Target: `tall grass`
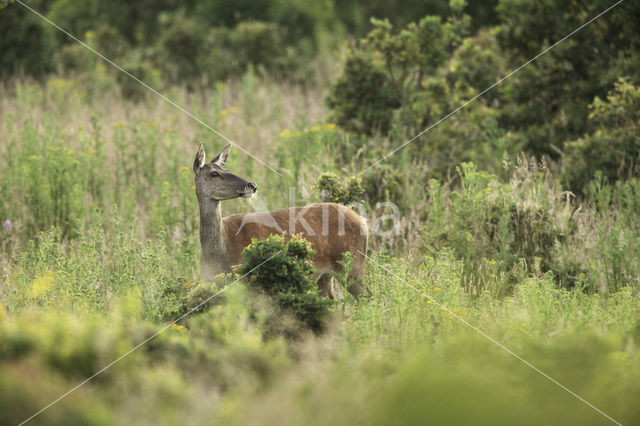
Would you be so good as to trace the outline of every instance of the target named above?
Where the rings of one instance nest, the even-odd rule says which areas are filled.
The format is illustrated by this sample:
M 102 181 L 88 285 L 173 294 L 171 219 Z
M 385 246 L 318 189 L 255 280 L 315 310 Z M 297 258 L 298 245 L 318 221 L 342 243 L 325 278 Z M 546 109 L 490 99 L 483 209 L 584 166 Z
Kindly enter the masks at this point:
M 366 280 L 374 295 L 358 301 L 349 298 L 332 305 L 332 319 L 324 335 L 291 338 L 271 332 L 264 318 L 278 317 L 273 303 L 254 300 L 243 282 L 236 282 L 221 296 L 170 328 L 34 419 L 44 424 L 182 423 L 269 424 L 406 424 L 427 423 L 506 424 L 602 424 L 605 418 L 486 339 L 407 285 L 414 287 L 515 352 L 623 424 L 640 422 L 636 401 L 640 395 L 638 244 L 637 181 L 611 186 L 595 179 L 588 199 L 579 202 L 558 184 L 549 168 L 534 161 L 506 159 L 506 168 L 493 175 L 466 163 L 445 181 L 435 181 L 422 160 L 401 154 L 360 177 L 370 214 L 379 201 L 395 201 L 401 213 L 400 235 L 393 239 L 373 238 Z M 54 78 L 42 86 L 22 81 L 2 89 L 0 131 L 0 219 L 11 223 L 0 231 L 0 424 L 20 422 L 215 292 L 223 282 L 206 284 L 199 281 L 198 214 L 190 165 L 199 140 L 204 140 L 210 158 L 224 143 L 180 112 L 150 96 L 133 103 L 107 87 L 89 91 L 82 80 Z M 289 187 L 295 187 L 298 205 L 318 199 L 316 179 L 327 170 L 346 183 L 395 141 L 354 138 L 324 120 L 321 88 L 294 86 L 248 75 L 198 95 L 174 88 L 168 95 L 283 174 L 282 178 L 235 149 L 228 163 L 233 172 L 258 183 L 261 202 L 227 201 L 223 213 L 288 206 Z M 97 69 L 94 80 L 105 78 Z

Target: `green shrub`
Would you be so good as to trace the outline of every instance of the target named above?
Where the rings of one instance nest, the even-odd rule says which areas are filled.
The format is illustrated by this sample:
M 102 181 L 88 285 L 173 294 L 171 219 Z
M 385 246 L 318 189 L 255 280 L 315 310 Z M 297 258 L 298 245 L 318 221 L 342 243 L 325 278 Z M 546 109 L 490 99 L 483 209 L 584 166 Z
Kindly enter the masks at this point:
M 607 96 L 605 101 L 596 96 L 590 106 L 589 121 L 593 131 L 574 141 L 567 143 L 565 156 L 563 158 L 563 176 L 573 190 L 579 191 L 587 189 L 588 183 L 599 173 L 598 178 L 610 183 L 620 180 L 626 180 L 640 175 L 640 132 L 636 124 L 640 121 L 640 87 L 631 84 L 629 80 L 621 78 Z
M 413 141 L 405 150 L 408 156 L 425 163 L 431 176 L 441 179 L 446 176 L 453 165 L 471 161 L 492 172 L 500 171 L 502 154 L 515 155 L 522 146 L 522 140 L 501 127 L 497 92 L 488 92 L 448 118 L 449 114 L 480 93 L 507 71 L 505 56 L 498 46 L 495 30 L 481 30 L 469 37 L 470 18 L 462 12 L 461 5 L 454 1 L 452 5 L 453 15 L 445 21 L 438 16 L 428 16 L 398 31 L 394 30 L 388 21 L 373 21 L 374 29 L 350 51 L 344 63 L 343 71 L 331 88 L 326 102 L 332 111 L 332 119 L 347 131 L 368 135 L 378 132 L 396 141 L 392 145 L 396 146 L 433 125 L 439 123 L 420 139 Z M 407 167 L 408 160 L 398 153 L 387 161 Z M 372 151 L 380 148 L 372 144 Z
M 291 47 L 286 46 L 281 37 L 282 30 L 275 23 L 255 21 L 240 22 L 229 34 L 229 49 L 235 63 L 235 71 L 244 72 L 250 64 L 264 69 L 288 75 L 294 67 L 296 59 L 296 51 Z
M 225 299 L 221 291 L 228 285 L 232 283 L 230 275 L 218 277 L 214 282 L 197 281 L 195 282 L 189 281 L 184 286 L 187 292 L 182 301 L 183 308 L 185 312 L 198 307 L 194 312 L 201 312 L 209 309 L 213 306 L 223 303 Z
M 362 186 L 369 205 L 374 207 L 380 202 L 391 202 L 395 204 L 403 210 L 407 208 L 408 204 L 405 185 L 407 180 L 402 171 L 395 167 L 385 164 L 378 164 L 362 176 Z
M 459 169 L 461 184 L 459 191 L 453 191 L 445 200 L 440 183 L 432 179 L 430 187 L 432 201 L 427 222 L 423 232 L 423 250 L 430 255 L 437 255 L 438 251 L 445 247 L 451 248 L 456 257 L 463 260 L 464 268 L 463 284 L 482 288 L 482 276 L 489 269 L 496 268 L 507 276 L 507 284 L 512 283 L 520 272 L 545 272 L 553 269 L 556 244 L 564 239 L 571 230 L 569 219 L 571 211 L 563 202 L 560 193 L 545 182 L 545 175 L 540 172 L 533 175 L 532 181 L 508 184 L 501 183 L 495 176 L 485 172 L 478 172 L 473 164 L 465 163 Z
M 20 4 L 12 4 L 5 8 L 6 2 L 0 2 L 0 49 L 3 53 L 0 57 L 0 74 L 5 78 L 16 72 L 38 77 L 55 69 L 53 58 L 56 51 L 52 36 L 53 30 L 43 25 L 42 20 Z M 28 4 L 37 10 L 46 2 L 39 0 Z
M 394 110 L 399 107 L 398 94 L 383 67 L 384 64 L 377 63 L 374 56 L 366 52 L 354 51 L 345 62 L 343 72 L 333 85 L 326 102 L 333 112 L 331 119 L 344 129 L 353 132 L 368 135 L 378 132 L 385 134 L 389 131 Z
M 581 137 L 589 127 L 587 105 L 597 96 L 604 97 L 620 75 L 626 75 L 638 81 L 640 68 L 635 65 L 638 61 L 638 41 L 632 29 L 639 24 L 640 4 L 634 2 L 619 4 L 608 17 L 606 23 L 598 22 L 587 31 L 578 33 L 567 42 L 561 44 L 514 75 L 499 89 L 501 102 L 499 123 L 502 127 L 520 135 L 528 152 L 537 155 L 545 154 L 557 157 L 565 142 Z M 497 29 L 498 46 L 505 56 L 509 69 L 515 69 L 601 12 L 612 5 L 606 0 L 587 2 L 568 2 L 561 0 L 540 1 L 532 0 L 501 0 L 495 10 L 501 22 Z
M 315 270 L 310 258 L 314 252 L 309 243 L 301 237 L 293 236 L 287 243 L 282 235 L 272 235 L 263 241 L 253 240 L 251 244 L 242 251 L 243 261 L 237 270 L 238 274 L 245 275 L 249 288 L 258 293 L 268 295 L 286 312 L 291 314 L 316 333 L 322 331 L 326 324 L 329 314 L 330 301 L 319 296 L 317 285 L 314 278 Z
M 361 179 L 355 176 L 348 178 L 345 182 L 341 182 L 337 175 L 330 173 L 324 173 L 318 177 L 317 182 L 315 187 L 319 197 L 324 202 L 331 202 L 346 205 L 363 201 L 363 195 L 365 191 L 362 187 Z
M 406 113 L 412 110 L 410 98 L 423 89 L 426 77 L 432 74 L 447 61 L 467 30 L 469 21 L 468 16 L 461 16 L 457 8 L 457 16 L 443 22 L 440 16 L 428 16 L 394 34 L 392 26 L 388 20 L 372 20 L 374 29 L 350 51 L 345 61 L 342 73 L 331 87 L 327 102 L 328 106 L 333 110 L 333 119 L 339 125 L 347 130 L 368 135 L 378 132 L 386 135 L 391 129 L 396 110 L 401 124 L 407 123 Z

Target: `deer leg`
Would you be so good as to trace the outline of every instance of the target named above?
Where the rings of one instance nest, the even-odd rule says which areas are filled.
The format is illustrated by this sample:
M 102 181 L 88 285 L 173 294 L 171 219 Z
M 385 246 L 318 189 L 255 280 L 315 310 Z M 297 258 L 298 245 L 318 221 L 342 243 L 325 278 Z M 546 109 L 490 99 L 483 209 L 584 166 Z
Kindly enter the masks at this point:
M 332 276 L 328 273 L 323 273 L 319 278 L 317 282 L 318 286 L 319 294 L 330 299 L 334 299 L 335 297 L 332 290 Z
M 355 281 L 348 289 L 349 293 L 356 298 L 362 296 L 366 297 L 371 296 L 371 292 L 364 283 L 364 281 L 360 279 L 356 278 L 352 278 L 353 281 Z
M 366 284 L 364 277 L 366 257 L 358 252 L 355 256 L 352 268 L 349 274 L 348 281 L 352 283 L 348 289 L 349 293 L 355 297 L 363 296 L 367 297 L 372 295 L 371 291 Z

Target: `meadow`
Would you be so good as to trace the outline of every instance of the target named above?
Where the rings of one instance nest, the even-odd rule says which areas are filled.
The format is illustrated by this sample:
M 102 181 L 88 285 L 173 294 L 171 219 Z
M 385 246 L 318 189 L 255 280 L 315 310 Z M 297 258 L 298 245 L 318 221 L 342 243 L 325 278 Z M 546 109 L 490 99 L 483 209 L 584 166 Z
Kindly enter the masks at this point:
M 533 68 L 493 98 L 482 100 L 374 167 L 368 167 L 452 107 L 480 91 L 466 83 L 492 67 L 494 74 L 509 68 L 487 41 L 505 34 L 480 30 L 454 42 L 458 19 L 443 24 L 451 49 L 426 76 L 379 82 L 384 65 L 412 76 L 414 65 L 389 53 L 399 42 L 384 22 L 374 20 L 368 42 L 354 47 L 340 45 L 340 54 L 316 53 L 304 80 L 253 65 L 197 88 L 172 82 L 161 88 L 164 95 L 280 173 L 276 173 L 239 149 L 233 147 L 227 168 L 258 185 L 258 196 L 223 203 L 223 214 L 276 209 L 326 200 L 364 205 L 370 223 L 391 211 L 378 203 L 393 203 L 398 213 L 395 231 L 371 234 L 366 275 L 371 297 L 322 301 L 321 328 L 309 327 L 296 310 L 279 306 L 277 299 L 255 292 L 249 279 L 221 275 L 213 284 L 200 280 L 198 229 L 199 220 L 192 165 L 200 141 L 211 154 L 228 143 L 182 111 L 150 93 L 132 91 L 107 64 L 97 61 L 81 72 L 55 72 L 42 77 L 15 74 L 0 85 L 0 283 L 0 424 L 155 424 L 373 425 L 456 424 L 640 424 L 640 183 L 636 167 L 640 89 L 624 57 L 597 92 L 571 98 L 555 86 L 548 89 L 573 116 L 525 128 L 516 123 L 530 121 L 530 110 L 513 106 L 519 102 L 540 113 L 547 91 L 525 103 L 521 94 L 543 71 Z M 555 145 L 536 146 L 536 142 L 563 140 L 563 155 L 553 155 Z M 404 104 L 389 103 L 385 90 L 394 90 Z M 461 72 L 461 59 L 474 60 L 477 67 Z M 429 19 L 401 34 L 431 28 Z M 448 100 L 442 105 L 432 101 L 444 92 Z M 336 285 L 347 286 L 346 276 L 336 276 Z M 576 54 L 571 45 L 559 55 Z M 507 16 L 511 2 L 500 2 Z

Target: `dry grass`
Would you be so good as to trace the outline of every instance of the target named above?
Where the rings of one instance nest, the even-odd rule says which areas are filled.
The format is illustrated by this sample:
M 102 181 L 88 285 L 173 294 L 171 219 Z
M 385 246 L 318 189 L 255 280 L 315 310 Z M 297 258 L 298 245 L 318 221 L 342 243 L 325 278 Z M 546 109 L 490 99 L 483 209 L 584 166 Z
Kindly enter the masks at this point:
M 177 133 L 184 142 L 184 155 L 189 158 L 193 155 L 195 140 L 203 140 L 210 150 L 222 147 L 226 142 L 188 115 L 152 93 L 140 102 L 124 98 L 115 86 L 97 95 L 88 95 L 90 87 L 73 80 L 55 77 L 42 84 L 27 80 L 6 83 L 0 90 L 0 112 L 5 119 L 0 121 L 0 140 L 18 136 L 27 120 L 32 120 L 41 131 L 55 124 L 56 130 L 67 137 L 70 148 L 81 149 L 81 140 L 77 132 L 90 126 L 92 117 L 100 117 L 102 125 L 101 134 L 106 143 L 107 153 L 116 127 L 131 124 L 132 120 L 159 125 L 163 131 Z M 214 89 L 199 93 L 191 93 L 184 88 L 175 88 L 162 92 L 165 96 L 266 163 L 271 155 L 269 149 L 275 137 L 284 129 L 294 129 L 322 120 L 327 113 L 323 105 L 323 90 L 318 87 L 304 87 L 288 83 L 260 79 L 250 73 L 239 79 L 216 85 Z M 0 151 L 6 150 L 6 144 L 1 144 Z

